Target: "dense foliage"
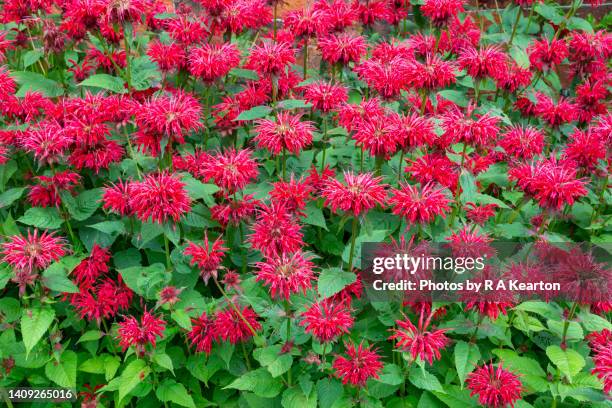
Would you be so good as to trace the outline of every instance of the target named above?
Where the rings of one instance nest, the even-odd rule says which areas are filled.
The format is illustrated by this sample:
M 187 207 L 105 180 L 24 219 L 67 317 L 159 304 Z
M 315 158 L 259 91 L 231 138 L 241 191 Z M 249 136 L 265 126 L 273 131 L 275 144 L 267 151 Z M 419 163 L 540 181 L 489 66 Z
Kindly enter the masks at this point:
M 476 301 L 439 304 L 406 298 L 403 302 L 373 302 L 365 295 L 360 250 L 365 242 L 388 242 L 398 251 L 408 251 L 420 241 L 479 244 L 483 252 L 493 240 L 541 243 L 514 271 L 523 274 L 548 273 L 542 254 L 547 242 L 611 243 L 609 178 L 612 117 L 608 111 L 612 36 L 607 32 L 609 16 L 597 22 L 589 13 L 602 3 L 576 0 L 562 7 L 552 1 L 516 0 L 493 10 L 459 0 L 316 0 L 293 12 L 274 0 L 206 0 L 172 6 L 158 0 L 2 0 L 0 11 L 0 387 L 67 387 L 78 391 L 81 406 L 289 407 L 518 407 L 609 406 L 612 383 L 610 268 L 586 252 L 553 252 L 565 279 L 589 294 L 574 301 Z

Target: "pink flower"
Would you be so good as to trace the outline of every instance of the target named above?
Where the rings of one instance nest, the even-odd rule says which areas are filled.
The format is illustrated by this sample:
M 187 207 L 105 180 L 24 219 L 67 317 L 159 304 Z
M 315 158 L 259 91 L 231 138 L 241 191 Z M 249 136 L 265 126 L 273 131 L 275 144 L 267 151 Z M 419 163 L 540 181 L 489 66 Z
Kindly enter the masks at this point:
M 466 382 L 467 386 L 471 391 L 470 396 L 478 395 L 479 403 L 487 407 L 494 408 L 502 408 L 509 405 L 514 407 L 514 402 L 520 399 L 523 388 L 522 384 L 517 375 L 503 368 L 500 362 L 496 368 L 490 363 L 479 367 L 474 371 L 468 375 Z
M 532 66 L 539 71 L 548 71 L 554 68 L 555 66 L 560 64 L 569 54 L 566 44 L 564 40 L 557 39 L 550 41 L 546 38 L 534 41 L 528 48 L 527 51 L 529 55 L 529 59 Z
M 467 73 L 476 80 L 480 80 L 487 77 L 495 79 L 505 78 L 507 73 L 507 58 L 505 53 L 497 46 L 485 46 L 478 49 L 471 47 L 465 48 L 459 53 L 458 64 L 461 69 L 466 69 Z
M 257 71 L 261 74 L 272 75 L 278 75 L 289 65 L 295 63 L 295 51 L 289 44 L 282 42 L 277 42 L 263 41 L 258 45 L 254 46 L 251 50 L 249 58 L 246 65 Z
M 213 341 L 218 338 L 218 333 L 214 330 L 215 326 L 214 319 L 210 319 L 204 311 L 200 317 L 191 319 L 192 327 L 191 331 L 187 333 L 187 338 L 189 339 L 191 347 L 195 347 L 196 352 L 210 354 Z
M 321 51 L 322 57 L 324 60 L 331 64 L 342 63 L 340 64 L 346 65 L 350 62 L 358 63 L 362 56 L 366 54 L 366 42 L 364 37 L 348 33 L 333 34 L 319 39 L 318 46 Z
M 128 204 L 137 218 L 144 222 L 150 220 L 156 223 L 161 224 L 171 220 L 177 223 L 183 215 L 190 211 L 191 207 L 191 201 L 185 189 L 185 184 L 176 176 L 166 172 L 162 172 L 145 176 L 142 181 L 136 182 L 132 182 L 130 188 L 130 194 Z
M 314 264 L 310 261 L 308 257 L 300 252 L 290 254 L 283 254 L 267 258 L 262 262 L 256 262 L 256 281 L 261 281 L 266 286 L 270 287 L 270 293 L 272 298 L 283 298 L 288 300 L 292 294 L 303 292 L 305 294 L 307 289 L 311 289 L 311 281 L 313 278 L 313 272 Z
M 200 270 L 200 274 L 206 284 L 212 275 L 216 279 L 225 253 L 228 249 L 222 245 L 226 244 L 219 236 L 211 245 L 205 232 L 203 245 L 188 241 L 189 242 L 183 253 L 191 258 L 190 263 L 192 265 L 196 265 Z
M 277 155 L 286 150 L 297 155 L 302 150 L 312 143 L 312 133 L 315 129 L 313 123 L 308 121 L 300 122 L 301 114 L 293 115 L 288 111 L 282 111 L 276 115 L 276 121 L 265 119 L 258 120 L 254 128 L 256 134 L 254 140 L 259 147 L 268 149 L 272 154 Z
M 447 87 L 447 86 L 456 82 L 456 76 L 454 70 L 454 66 L 452 62 L 445 61 L 437 54 L 427 54 L 424 63 L 414 60 L 409 67 L 409 75 L 412 86 L 417 89 L 422 89 L 433 90 Z
M 25 133 L 21 141 L 21 145 L 25 151 L 32 153 L 37 161 L 41 164 L 49 164 L 57 162 L 63 154 L 69 147 L 73 141 L 59 124 L 54 122 L 42 122 L 29 128 Z
M 500 146 L 505 150 L 508 156 L 522 160 L 528 160 L 542 153 L 544 144 L 544 135 L 537 128 L 529 126 L 514 125 L 508 129 L 499 142 Z
M 35 228 L 34 232 L 28 231 L 27 237 L 22 235 L 14 235 L 8 238 L 8 241 L 1 244 L 2 250 L 2 260 L 10 265 L 15 269 L 31 272 L 35 270 L 42 270 L 47 268 L 52 262 L 57 261 L 66 254 L 64 238 L 57 237 L 52 233 L 45 231 L 41 233 Z
M 261 329 L 261 325 L 257 320 L 258 316 L 250 307 L 246 306 L 244 308 L 238 307 L 239 312 L 230 306 L 225 310 L 218 312 L 215 318 L 213 329 L 215 334 L 221 339 L 227 341 L 228 339 L 231 344 L 245 341 L 254 336 L 256 332 Z
M 379 378 L 379 374 L 383 367 L 380 356 L 372 346 L 365 347 L 360 343 L 356 348 L 354 344 L 346 343 L 345 345 L 347 357 L 341 356 L 336 357 L 333 363 L 333 368 L 337 377 L 341 379 L 343 384 L 351 384 L 355 386 L 364 387 L 369 378 Z
M 347 334 L 353 323 L 353 319 L 349 310 L 343 303 L 335 303 L 328 300 L 313 303 L 306 311 L 301 314 L 302 320 L 299 326 L 304 326 L 306 332 L 311 334 L 320 342 L 331 342 L 343 334 Z
M 356 216 L 366 212 L 378 205 L 383 205 L 386 197 L 385 184 L 381 184 L 382 177 L 375 177 L 370 173 L 355 174 L 350 172 L 344 172 L 344 183 L 334 179 L 327 179 L 321 193 L 325 200 L 325 205 L 329 205 L 334 212 L 340 210 L 351 213 Z
M 230 70 L 239 65 L 240 61 L 240 53 L 236 45 L 226 43 L 219 45 L 207 43 L 199 47 L 192 48 L 189 53 L 189 70 L 191 74 L 202 79 L 206 82 L 212 82 L 228 74 Z
M 449 344 L 450 340 L 446 337 L 445 332 L 449 329 L 428 330 L 433 315 L 430 311 L 428 316 L 424 321 L 425 315 L 425 308 L 421 308 L 418 327 L 413 324 L 409 319 L 396 321 L 398 328 L 393 330 L 394 334 L 388 340 L 396 340 L 398 348 L 411 354 L 413 361 L 418 357 L 422 360 L 427 362 L 431 365 L 434 360 L 439 360 L 441 356 L 440 352 Z
M 132 215 L 132 209 L 129 203 L 130 198 L 132 195 L 132 190 L 133 182 L 125 182 L 121 180 L 118 180 L 117 184 L 112 184 L 104 188 L 103 199 L 102 197 L 103 204 L 103 208 L 111 211 L 120 215 Z
M 331 110 L 336 108 L 347 101 L 348 97 L 348 93 L 347 88 L 343 85 L 338 85 L 326 82 L 318 81 L 309 84 L 305 86 L 304 97 L 305 100 L 313 104 L 313 108 L 325 113 L 329 112 Z
M 184 48 L 180 45 L 174 42 L 167 44 L 165 44 L 157 40 L 154 40 L 149 43 L 147 51 L 147 55 L 151 58 L 152 61 L 156 63 L 162 72 L 168 72 L 174 70 L 179 70 L 187 66 L 187 60 Z
M 581 131 L 577 129 L 570 137 L 569 141 L 566 146 L 563 153 L 563 158 L 575 162 L 578 166 L 588 170 L 594 170 L 598 165 L 600 160 L 605 160 L 606 156 L 606 143 L 598 133 L 587 131 Z
M 204 179 L 212 179 L 216 185 L 230 193 L 232 193 L 243 188 L 252 181 L 256 180 L 258 176 L 258 165 L 255 159 L 253 159 L 251 150 L 245 149 L 237 151 L 232 147 L 224 152 L 220 152 L 215 155 L 207 157 L 207 162 L 202 170 Z
M 103 248 L 94 243 L 89 256 L 76 266 L 72 272 L 77 284 L 81 288 L 89 288 L 103 275 L 107 274 L 109 270 L 109 266 L 108 264 L 111 258 L 110 252 L 107 248 Z
M 450 210 L 449 205 L 451 201 L 448 197 L 449 193 L 442 188 L 437 188 L 430 184 L 426 184 L 420 187 L 407 184 L 402 184 L 400 189 L 391 191 L 392 196 L 388 199 L 388 204 L 393 207 L 392 213 L 405 218 L 411 223 L 427 224 L 433 221 L 437 215 L 444 217 Z
M 158 337 L 163 339 L 163 332 L 167 323 L 163 319 L 157 318 L 145 309 L 140 322 L 133 316 L 126 316 L 123 322 L 119 323 L 118 333 L 120 341 L 120 344 L 124 351 L 131 346 L 135 346 L 137 355 L 143 356 L 145 352 L 145 347 L 150 344 L 154 349 Z
M 266 256 L 276 256 L 288 253 L 293 253 L 299 251 L 303 245 L 301 228 L 292 215 L 283 203 L 273 202 L 268 206 L 263 205 L 252 228 L 254 233 L 248 238 L 253 248 L 259 250 Z
M 460 12 L 464 11 L 463 4 L 464 6 L 464 0 L 425 0 L 424 4 L 421 6 L 421 10 L 424 16 L 428 17 L 434 25 L 439 26 L 445 25 Z

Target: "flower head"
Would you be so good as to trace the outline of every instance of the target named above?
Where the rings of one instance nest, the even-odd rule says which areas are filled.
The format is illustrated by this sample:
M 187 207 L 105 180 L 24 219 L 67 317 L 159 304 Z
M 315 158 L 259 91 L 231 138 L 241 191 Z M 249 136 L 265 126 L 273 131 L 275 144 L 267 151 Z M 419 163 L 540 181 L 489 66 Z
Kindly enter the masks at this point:
M 320 194 L 325 198 L 325 204 L 330 206 L 335 213 L 339 209 L 357 216 L 368 211 L 373 208 L 378 204 L 383 205 L 386 197 L 385 184 L 381 184 L 382 178 L 374 176 L 370 173 L 355 174 L 350 172 L 344 172 L 344 184 L 334 178 L 326 180 L 325 184 Z
M 253 226 L 253 233 L 249 238 L 252 247 L 260 251 L 267 256 L 274 256 L 286 253 L 293 253 L 299 251 L 303 244 L 301 228 L 287 208 L 285 204 L 273 201 L 270 205 L 263 205 L 257 216 L 257 220 Z
M 159 224 L 165 223 L 169 220 L 176 222 L 186 213 L 190 211 L 191 201 L 185 189 L 185 184 L 179 180 L 177 176 L 165 172 L 153 174 L 145 176 L 142 181 L 131 183 L 129 200 L 128 204 L 134 213 L 141 221 L 145 222 L 149 219 Z
M 189 339 L 191 347 L 195 348 L 196 352 L 210 354 L 213 341 L 217 339 L 218 335 L 214 329 L 215 325 L 214 319 L 211 319 L 204 311 L 201 316 L 191 319 L 192 327 L 191 331 L 187 334 L 187 338 Z
M 307 289 L 311 289 L 311 282 L 313 278 L 313 272 L 314 264 L 310 261 L 308 256 L 300 252 L 290 254 L 283 254 L 264 259 L 265 261 L 256 263 L 256 281 L 260 281 L 270 288 L 270 293 L 273 298 L 283 298 L 288 300 L 291 294 L 300 293 L 305 293 Z
M 459 53 L 458 64 L 461 69 L 466 69 L 467 73 L 476 80 L 479 80 L 488 77 L 495 79 L 505 78 L 507 73 L 507 58 L 505 53 L 496 45 L 482 47 L 478 49 L 471 47 L 465 48 Z
M 220 339 L 228 341 L 233 344 L 247 340 L 256 334 L 261 328 L 261 324 L 257 320 L 258 316 L 249 306 L 237 307 L 239 311 L 235 310 L 234 307 L 229 307 L 225 310 L 218 312 L 215 318 L 213 330 Z
M 224 152 L 220 152 L 215 155 L 209 156 L 202 170 L 203 175 L 205 179 L 212 179 L 216 185 L 231 193 L 244 188 L 248 184 L 258 178 L 258 165 L 255 159 L 253 159 L 251 150 L 245 149 L 236 151 L 233 147 Z
M 523 388 L 522 384 L 517 375 L 503 368 L 501 363 L 498 364 L 497 368 L 491 363 L 479 367 L 474 371 L 468 375 L 466 382 L 467 386 L 471 391 L 470 396 L 478 395 L 479 403 L 490 408 L 503 408 L 509 405 L 514 407 L 514 402 L 519 399 Z
M 350 62 L 358 63 L 361 58 L 366 52 L 366 42 L 364 37 L 345 32 L 343 33 L 333 34 L 319 39 L 318 45 L 324 60 L 331 64 L 342 63 L 340 64 L 346 65 Z
M 396 321 L 398 328 L 393 330 L 394 334 L 388 339 L 397 341 L 397 347 L 406 352 L 410 353 L 413 360 L 418 357 L 432 365 L 434 360 L 438 360 L 441 356 L 440 351 L 444 349 L 449 343 L 449 339 L 445 335 L 446 329 L 428 330 L 429 325 L 434 314 L 428 311 L 428 317 L 424 317 L 426 313 L 425 308 L 421 308 L 418 326 L 415 326 L 409 319 Z
M 301 115 L 293 115 L 288 111 L 284 111 L 277 114 L 276 121 L 266 119 L 258 120 L 254 128 L 256 135 L 254 139 L 260 147 L 268 149 L 272 154 L 277 155 L 286 150 L 292 153 L 297 154 L 306 147 L 312 143 L 312 133 L 315 129 L 314 125 L 308 121 L 300 121 Z
M 463 11 L 464 0 L 425 0 L 425 3 L 421 6 L 421 10 L 424 16 L 428 17 L 435 26 L 445 26 L 449 21 L 457 16 L 457 14 Z
M 184 251 L 184 255 L 191 257 L 190 265 L 196 265 L 200 270 L 200 274 L 206 284 L 212 275 L 216 279 L 225 252 L 228 249 L 222 245 L 226 244 L 219 236 L 211 245 L 205 232 L 204 239 L 204 245 L 198 244 L 190 241 Z
M 212 82 L 228 74 L 229 71 L 239 65 L 240 61 L 240 53 L 235 44 L 229 44 L 225 43 L 220 45 L 206 43 L 202 46 L 193 48 L 190 50 L 188 59 L 189 63 L 189 70 L 191 74 L 202 79 L 206 82 Z
M 551 41 L 545 38 L 544 39 L 535 41 L 528 47 L 527 51 L 529 55 L 529 59 L 532 66 L 539 71 L 548 71 L 554 68 L 555 66 L 560 64 L 569 54 L 565 40 L 555 39 Z
M 139 322 L 134 316 L 126 316 L 123 321 L 119 323 L 118 336 L 120 340 L 120 344 L 124 351 L 131 346 L 135 346 L 137 355 L 141 356 L 144 355 L 146 346 L 150 344 L 155 349 L 157 337 L 162 338 L 166 323 L 164 320 L 156 317 L 148 311 L 145 310 Z
M 309 84 L 305 86 L 304 97 L 305 100 L 313 104 L 314 109 L 320 110 L 320 111 L 325 113 L 336 108 L 347 101 L 348 97 L 347 88 L 342 85 L 338 85 L 326 82 L 318 81 Z
M 7 242 L 2 243 L 2 260 L 10 265 L 16 270 L 22 270 L 30 272 L 47 268 L 53 261 L 57 261 L 66 254 L 64 238 L 57 237 L 52 233 L 45 231 L 41 233 L 36 228 L 33 233 L 29 230 L 27 236 L 19 235 L 15 235 L 10 237 Z
M 246 65 L 254 69 L 261 74 L 271 75 L 279 75 L 287 67 L 295 62 L 295 51 L 290 44 L 283 42 L 262 41 L 259 45 L 254 46 L 251 50 L 249 58 Z
M 305 331 L 311 334 L 320 342 L 331 342 L 343 334 L 349 333 L 349 329 L 353 324 L 353 318 L 349 310 L 345 304 L 341 303 L 335 303 L 327 300 L 313 303 L 306 311 L 301 314 L 302 320 L 300 325 L 305 327 Z
M 343 384 L 350 384 L 355 386 L 364 387 L 369 378 L 379 378 L 379 374 L 383 367 L 383 363 L 381 362 L 381 358 L 372 346 L 365 347 L 361 342 L 358 346 L 347 342 L 345 345 L 347 357 L 341 356 L 336 357 L 333 363 L 333 368 L 337 377 L 341 379 Z
M 419 223 L 424 224 L 432 222 L 438 214 L 444 218 L 450 210 L 449 205 L 451 201 L 443 188 L 437 188 L 431 184 L 427 184 L 420 186 L 406 184 L 402 184 L 398 190 L 393 190 L 392 195 L 388 201 L 389 205 L 393 206 L 393 213 L 405 218 L 411 223 Z

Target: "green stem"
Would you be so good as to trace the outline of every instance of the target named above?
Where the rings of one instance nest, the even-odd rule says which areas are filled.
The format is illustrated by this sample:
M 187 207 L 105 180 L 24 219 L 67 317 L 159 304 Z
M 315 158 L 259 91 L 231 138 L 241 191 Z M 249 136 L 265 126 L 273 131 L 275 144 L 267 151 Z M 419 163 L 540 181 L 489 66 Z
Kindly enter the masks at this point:
M 516 32 L 520 19 L 522 12 L 522 10 L 520 6 L 518 6 L 517 16 L 515 21 L 513 27 L 510 39 L 508 45 L 508 49 L 512 45 Z
M 286 180 L 286 150 L 287 149 L 283 148 L 282 153 L 282 179 L 285 180 Z
M 459 212 L 460 208 L 459 198 L 460 188 L 460 184 L 458 181 L 455 189 L 454 196 L 455 207 L 454 208 L 449 221 L 449 227 L 453 227 L 455 219 Z M 462 155 L 460 165 L 460 176 L 463 169 L 465 159 L 467 147 L 467 143 L 464 143 L 463 146 Z
M 606 175 L 603 182 L 602 187 L 598 195 L 598 201 L 594 208 L 593 207 L 593 212 L 591 216 L 590 225 L 593 225 L 595 221 L 599 215 L 601 210 L 605 203 L 604 196 L 608 186 L 609 175 Z M 591 236 L 595 230 L 593 229 L 591 231 Z
M 221 293 L 228 303 L 235 311 L 243 321 L 250 331 L 254 338 L 258 338 L 259 337 L 257 333 L 252 326 L 244 316 L 240 310 L 229 297 L 223 289 L 219 283 L 217 277 L 213 275 L 213 279 L 218 289 Z
M 535 5 L 535 1 L 532 5 L 528 18 L 527 26 L 525 32 L 527 34 L 529 33 L 529 29 L 533 19 Z
M 480 326 L 482 323 L 484 319 L 484 315 L 479 315 L 479 317 L 478 322 L 472 335 L 470 338 L 470 343 L 474 342 L 478 333 Z
M 327 144 L 327 135 L 328 129 L 327 116 L 326 114 L 323 118 L 323 134 L 322 143 L 323 147 L 322 156 L 321 167 L 321 171 L 322 173 L 325 167 L 326 156 Z
M 128 91 L 131 91 L 132 87 L 131 84 L 131 75 L 130 54 L 131 50 L 128 38 L 128 30 L 126 29 L 127 25 L 124 25 L 124 44 L 126 55 L 126 70 L 125 68 L 126 79 L 125 77 L 128 87 Z M 130 38 L 131 36 L 131 30 L 130 28 L 129 32 Z
M 307 79 L 308 63 L 308 37 L 305 37 L 305 42 L 303 54 L 303 80 Z
M 404 159 L 404 155 L 405 153 L 404 149 L 401 149 L 400 160 L 399 159 L 398 170 L 398 188 L 401 184 L 402 168 L 402 167 Z
M 285 310 L 287 319 L 286 338 L 286 342 L 290 342 L 291 340 L 291 308 L 288 300 L 285 300 Z M 289 369 L 287 373 L 287 383 L 290 388 L 292 384 L 292 376 L 291 369 Z
M 164 232 L 163 236 L 164 238 L 164 243 L 166 262 L 166 266 L 168 271 L 172 270 L 171 269 L 172 264 L 170 256 L 169 241 L 165 232 Z
M 531 200 L 527 197 L 523 197 L 522 201 L 518 205 L 510 216 L 507 221 L 508 224 L 512 224 L 513 222 L 517 217 L 520 213 L 520 211 L 524 205 L 530 201 Z
M 245 363 L 249 371 L 251 370 L 251 366 L 250 359 L 246 350 L 245 342 L 241 341 L 241 344 L 243 355 L 245 359 Z
M 358 216 L 354 215 L 352 223 L 352 227 L 351 244 L 349 257 L 348 268 L 348 272 L 352 272 L 353 263 L 354 257 L 354 253 L 356 241 L 357 232 L 358 224 Z
M 565 345 L 567 337 L 567 333 L 569 328 L 569 325 L 571 320 L 574 316 L 578 306 L 578 302 L 574 302 L 570 311 L 564 323 L 562 338 L 562 345 Z

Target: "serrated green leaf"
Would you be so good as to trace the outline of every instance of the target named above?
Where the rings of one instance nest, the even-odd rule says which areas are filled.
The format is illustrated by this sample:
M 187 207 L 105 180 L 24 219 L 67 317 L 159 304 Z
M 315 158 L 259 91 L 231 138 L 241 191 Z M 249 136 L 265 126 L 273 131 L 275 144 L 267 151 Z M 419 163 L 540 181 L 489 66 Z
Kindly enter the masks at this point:
M 21 332 L 22 334 L 27 356 L 29 353 L 40 340 L 47 331 L 55 317 L 55 311 L 50 307 L 36 307 L 28 309 L 24 309 L 21 318 Z
M 165 379 L 157 388 L 155 392 L 159 400 L 163 402 L 171 402 L 178 405 L 189 408 L 194 408 L 196 407 L 193 399 L 184 386 L 171 379 Z
M 123 79 L 107 74 L 96 74 L 89 77 L 80 83 L 79 86 L 85 86 L 99 88 L 108 90 L 115 93 L 126 93 L 127 89 L 125 88 Z
M 576 376 L 582 369 L 585 365 L 585 360 L 579 353 L 571 349 L 562 350 L 559 346 L 554 345 L 547 347 L 546 354 L 554 365 L 558 367 L 561 372 L 566 376 L 571 383 L 574 376 Z
M 21 85 L 15 96 L 19 97 L 23 97 L 26 93 L 35 91 L 39 92 L 45 96 L 51 98 L 60 96 L 64 94 L 64 90 L 59 83 L 40 74 L 34 72 L 24 71 L 15 71 L 10 73 L 11 77 L 13 77 L 18 84 Z
M 48 378 L 59 386 L 72 389 L 76 388 L 77 355 L 74 351 L 66 350 L 60 355 L 59 362 L 53 359 L 46 364 L 45 369 L 45 373 Z
M 257 119 L 262 118 L 268 114 L 273 110 L 269 106 L 261 105 L 252 108 L 239 114 L 235 121 L 244 121 Z
M 151 371 L 143 359 L 135 359 L 126 367 L 122 373 L 118 383 L 119 401 L 121 401 L 139 384 L 144 381 Z
M 346 272 L 339 268 L 326 268 L 321 271 L 318 281 L 318 293 L 323 298 L 327 298 L 332 296 L 339 292 L 347 286 L 355 282 L 356 280 L 356 274 L 351 272 Z
M 454 354 L 455 365 L 462 388 L 469 373 L 471 373 L 476 367 L 476 365 L 481 356 L 478 346 L 475 344 L 467 343 L 463 341 L 458 341 L 455 347 Z
M 10 206 L 10 205 L 21 197 L 26 188 L 24 187 L 17 188 L 13 188 L 9 189 L 1 194 L 0 195 L 0 208 L 5 208 Z
M 63 222 L 57 209 L 53 207 L 41 208 L 43 207 L 32 207 L 25 211 L 24 215 L 17 219 L 18 222 L 41 229 L 59 229 Z

